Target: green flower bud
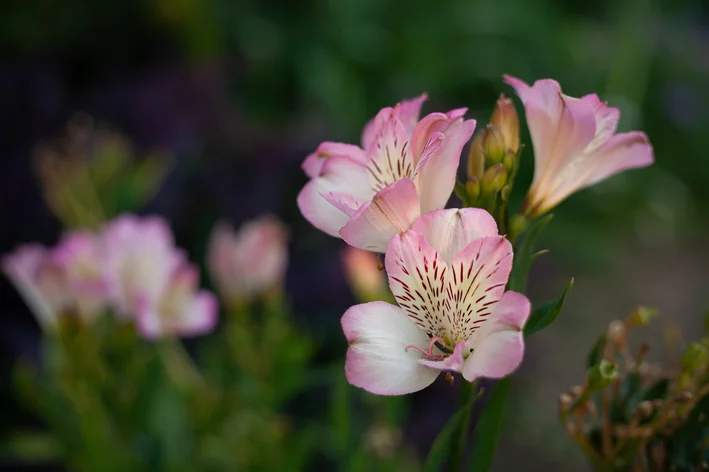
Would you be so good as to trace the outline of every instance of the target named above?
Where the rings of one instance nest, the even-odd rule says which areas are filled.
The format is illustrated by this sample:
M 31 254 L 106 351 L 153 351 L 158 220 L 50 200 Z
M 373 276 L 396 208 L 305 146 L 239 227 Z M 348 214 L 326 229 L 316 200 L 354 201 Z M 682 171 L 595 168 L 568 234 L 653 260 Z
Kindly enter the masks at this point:
M 682 357 L 682 363 L 683 373 L 691 374 L 704 367 L 709 359 L 709 351 L 706 346 L 700 343 L 691 343 L 686 349 Z
M 483 195 L 486 196 L 497 194 L 505 185 L 507 181 L 507 172 L 505 168 L 502 164 L 496 164 L 486 170 L 482 179 L 481 190 Z
M 469 179 L 475 178 L 480 179 L 482 178 L 485 168 L 485 157 L 483 151 L 483 142 L 485 131 L 483 131 L 476 134 L 470 146 L 467 164 L 467 173 Z
M 606 361 L 602 360 L 588 371 L 587 377 L 589 389 L 593 391 L 604 389 L 618 379 L 619 373 L 616 365 Z

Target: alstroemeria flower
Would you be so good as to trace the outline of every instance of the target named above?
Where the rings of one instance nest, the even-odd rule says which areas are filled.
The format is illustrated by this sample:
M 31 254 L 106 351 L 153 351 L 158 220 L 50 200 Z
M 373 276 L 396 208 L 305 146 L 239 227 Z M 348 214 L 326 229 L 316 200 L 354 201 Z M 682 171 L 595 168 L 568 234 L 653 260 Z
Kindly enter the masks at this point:
M 59 269 L 51 264 L 49 249 L 39 244 L 27 244 L 19 247 L 12 253 L 2 257 L 2 269 L 12 282 L 37 320 L 43 330 L 53 329 L 56 325 L 58 316 L 65 310 L 68 305 L 69 297 L 64 279 Z
M 385 275 L 378 256 L 371 252 L 348 246 L 341 252 L 341 258 L 345 276 L 354 294 L 359 301 L 379 300 L 385 298 L 390 298 L 389 292 Z
M 523 359 L 524 345 L 522 329 L 530 313 L 530 302 L 524 295 L 510 291 L 504 291 L 512 266 L 512 247 L 508 240 L 499 235 L 494 219 L 484 210 L 471 208 L 433 211 L 421 216 L 408 231 L 393 238 L 386 249 L 386 267 L 391 289 L 400 307 L 383 302 L 372 302 L 351 307 L 342 317 L 342 327 L 350 346 L 347 352 L 345 371 L 349 382 L 373 393 L 387 395 L 405 394 L 420 390 L 431 384 L 442 371 L 460 372 L 469 382 L 479 377 L 501 378 L 515 370 Z
M 15 252 L 4 257 L 2 263 L 3 269 L 21 294 L 30 309 L 44 329 L 53 328 L 59 315 L 73 315 L 89 321 L 104 312 L 107 301 L 107 286 L 104 271 L 104 260 L 99 242 L 91 233 L 75 232 L 64 236 L 56 247 L 50 249 L 38 244 L 30 244 L 19 247 Z
M 615 134 L 620 115 L 618 109 L 609 107 L 593 93 L 579 99 L 563 95 L 559 83 L 550 79 L 538 80 L 531 86 L 516 78 L 505 75 L 505 81 L 514 88 L 525 106 L 527 121 L 534 149 L 535 165 L 535 175 L 525 206 L 527 213 L 534 215 L 542 214 L 557 205 L 575 191 L 592 185 L 626 169 L 644 167 L 653 163 L 653 151 L 646 135 L 638 131 Z
M 284 225 L 275 217 L 267 215 L 246 223 L 236 233 L 228 223 L 218 223 L 211 236 L 208 252 L 208 264 L 210 275 L 220 294 L 229 304 L 234 305 L 264 293 L 282 283 L 288 262 L 288 232 Z
M 131 215 L 125 215 L 114 220 L 104 229 L 103 238 L 107 252 L 112 296 L 119 310 L 118 315 L 135 320 L 139 331 L 145 338 L 154 338 L 164 335 L 174 335 L 187 336 L 210 332 L 216 324 L 217 308 L 216 299 L 212 293 L 198 290 L 198 276 L 196 268 L 188 264 L 185 252 L 175 247 L 170 228 L 164 220 L 154 217 L 141 218 Z
M 104 313 L 108 303 L 109 288 L 104 245 L 100 239 L 92 233 L 84 232 L 73 232 L 64 236 L 55 248 L 51 252 L 52 264 L 60 270 L 67 289 L 71 294 L 75 305 L 73 309 L 82 318 L 89 319 Z
M 353 247 L 383 253 L 391 237 L 407 230 L 420 214 L 431 210 L 444 208 L 454 187 L 456 173 L 462 149 L 474 131 L 475 121 L 462 119 L 467 109 L 457 109 L 446 113 L 432 113 L 418 121 L 420 109 L 427 96 L 423 95 L 415 99 L 405 101 L 392 108 L 384 108 L 364 129 L 361 146 L 329 142 L 322 143 L 315 152 L 306 158 L 302 168 L 311 179 L 298 195 L 298 205 L 304 216 L 316 227 L 333 236 L 339 236 Z

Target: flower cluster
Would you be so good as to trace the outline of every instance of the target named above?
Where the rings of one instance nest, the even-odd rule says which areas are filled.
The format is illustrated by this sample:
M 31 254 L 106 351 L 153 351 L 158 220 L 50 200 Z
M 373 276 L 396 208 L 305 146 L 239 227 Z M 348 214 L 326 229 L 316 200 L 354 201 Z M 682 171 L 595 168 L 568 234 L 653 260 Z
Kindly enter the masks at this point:
M 461 186 L 463 205 L 478 208 L 444 209 L 456 184 L 456 176 L 463 148 L 474 132 L 475 120 L 464 120 L 465 108 L 418 118 L 426 95 L 381 110 L 363 131 L 361 146 L 324 141 L 303 163 L 303 169 L 310 179 L 298 196 L 299 210 L 315 227 L 360 249 L 384 253 L 388 282 L 398 306 L 377 300 L 351 307 L 342 317 L 342 328 L 349 343 L 345 371 L 349 382 L 373 393 L 391 395 L 411 393 L 430 385 L 441 371 L 461 373 L 468 382 L 480 377 L 501 378 L 513 372 L 522 361 L 524 349 L 523 329 L 532 309 L 526 296 L 506 289 L 513 264 L 513 243 L 499 233 L 507 224 L 506 205 L 520 155 L 519 122 L 511 100 L 501 97 L 488 127 L 475 139 L 468 164 L 469 182 Z M 639 131 L 614 135 L 620 112 L 603 104 L 595 94 L 578 99 L 563 95 L 557 81 L 539 80 L 531 87 L 516 78 L 506 77 L 524 104 L 535 153 L 536 175 L 519 219 L 528 222 L 551 209 L 575 191 L 595 183 L 625 169 L 649 165 L 654 158 L 647 137 Z
M 60 316 L 74 315 L 89 323 L 110 309 L 119 320 L 132 320 L 143 338 L 153 339 L 168 335 L 191 336 L 211 331 L 217 322 L 218 304 L 216 298 L 211 292 L 200 290 L 198 269 L 187 260 L 186 254 L 175 246 L 170 228 L 164 220 L 154 217 L 140 218 L 127 214 L 110 222 L 97 233 L 75 232 L 66 234 L 55 247 L 49 248 L 36 244 L 22 246 L 3 259 L 2 267 L 21 293 L 44 329 L 53 329 Z

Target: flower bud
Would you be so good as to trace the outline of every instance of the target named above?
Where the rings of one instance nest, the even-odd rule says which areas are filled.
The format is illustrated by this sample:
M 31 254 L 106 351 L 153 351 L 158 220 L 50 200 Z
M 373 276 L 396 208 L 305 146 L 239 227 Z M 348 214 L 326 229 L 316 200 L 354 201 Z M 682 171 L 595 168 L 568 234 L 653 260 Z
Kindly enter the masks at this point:
M 602 360 L 589 370 L 587 378 L 590 390 L 602 390 L 618 379 L 619 373 L 616 365 L 606 361 Z
M 374 253 L 348 246 L 342 253 L 342 261 L 345 271 L 345 275 L 352 290 L 357 299 L 362 302 L 367 302 L 386 298 L 387 290 L 387 282 L 384 274 L 379 268 L 380 264 L 379 259 Z
M 489 168 L 488 168 L 483 176 L 481 187 L 482 194 L 486 196 L 497 194 L 503 188 L 507 181 L 507 172 L 505 168 L 502 164 L 497 164 Z
M 470 146 L 467 164 L 467 173 L 469 179 L 481 179 L 485 169 L 485 157 L 483 151 L 483 142 L 485 131 L 483 131 L 476 134 Z
M 484 132 L 483 131 L 482 147 L 487 166 L 492 166 L 496 164 L 502 163 L 507 151 L 506 148 L 504 138 L 498 129 L 493 124 L 488 124 Z
M 637 413 L 640 418 L 645 419 L 649 418 L 652 414 L 654 410 L 653 405 L 651 401 L 643 401 L 638 404 L 636 410 Z
M 277 289 L 282 285 L 287 264 L 288 254 L 287 246 L 288 232 L 282 223 L 274 217 L 266 215 L 245 224 L 236 232 L 227 223 L 219 223 L 213 231 L 208 248 L 208 266 L 212 280 L 221 296 L 229 305 L 236 306 L 257 297 L 265 295 L 273 289 Z
M 650 320 L 656 316 L 658 312 L 657 310 L 642 306 L 638 306 L 628 317 L 627 322 L 628 326 L 644 326 L 649 324 Z
M 500 134 L 504 143 L 505 148 L 505 152 L 515 156 L 517 155 L 520 147 L 520 130 L 519 119 L 513 103 L 510 99 L 501 94 L 491 117 L 490 123 Z
M 691 374 L 703 367 L 704 367 L 709 359 L 709 352 L 706 346 L 700 343 L 691 343 L 686 349 L 682 357 L 682 367 L 684 373 Z
M 480 195 L 481 189 L 480 183 L 478 178 L 473 177 L 468 180 L 465 186 L 465 188 L 471 202 L 475 202 Z

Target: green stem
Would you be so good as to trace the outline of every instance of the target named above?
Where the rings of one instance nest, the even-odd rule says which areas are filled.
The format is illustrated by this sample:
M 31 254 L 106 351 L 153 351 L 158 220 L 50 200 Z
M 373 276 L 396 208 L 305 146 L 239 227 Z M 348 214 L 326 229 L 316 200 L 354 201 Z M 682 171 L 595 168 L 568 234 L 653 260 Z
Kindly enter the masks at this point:
M 160 355 L 164 363 L 169 374 L 178 385 L 185 388 L 205 386 L 205 381 L 191 357 L 186 351 L 180 341 L 176 339 L 171 339 L 160 343 L 159 348 Z
M 474 472 L 486 472 L 490 470 L 498 440 L 500 433 L 501 433 L 509 387 L 510 378 L 508 377 L 497 382 L 492 389 L 475 429 L 475 433 L 473 453 L 470 470 Z
M 471 382 L 463 381 L 460 389 L 458 401 L 458 410 L 468 408 L 466 415 L 459 432 L 460 440 L 452 444 L 451 457 L 450 472 L 458 472 L 462 469 L 465 459 L 466 446 L 468 442 L 468 435 L 473 408 L 472 407 L 477 397 L 478 389 L 478 381 Z

